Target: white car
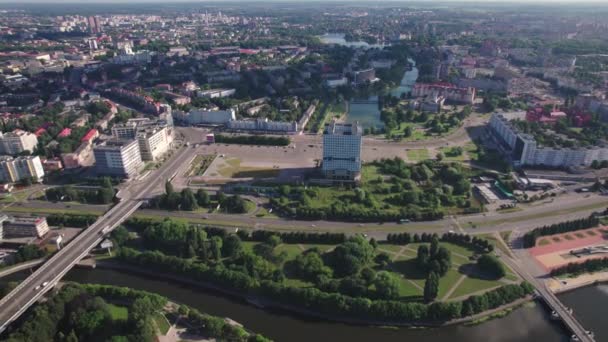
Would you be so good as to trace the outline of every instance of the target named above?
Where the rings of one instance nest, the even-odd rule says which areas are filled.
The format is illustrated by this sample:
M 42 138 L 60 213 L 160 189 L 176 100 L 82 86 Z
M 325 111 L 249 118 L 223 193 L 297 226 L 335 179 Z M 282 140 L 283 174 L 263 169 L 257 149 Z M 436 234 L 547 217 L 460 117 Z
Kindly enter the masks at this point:
M 42 287 L 39 285 L 37 286 L 36 286 L 34 290 L 37 291 Z
M 50 283 L 47 281 L 45 282 L 43 282 L 41 286 L 44 287 L 48 285 Z

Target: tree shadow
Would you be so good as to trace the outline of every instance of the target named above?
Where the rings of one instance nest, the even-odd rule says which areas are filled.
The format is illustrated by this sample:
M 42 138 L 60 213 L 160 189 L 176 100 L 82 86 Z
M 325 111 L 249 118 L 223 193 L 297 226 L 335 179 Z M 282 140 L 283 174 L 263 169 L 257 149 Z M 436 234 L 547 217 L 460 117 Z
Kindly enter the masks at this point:
M 401 274 L 403 274 L 406 279 L 415 280 L 421 280 L 426 279 L 427 274 L 425 270 L 421 269 L 417 264 L 415 259 L 411 259 L 407 260 L 399 260 L 392 262 L 389 266 L 390 269 Z
M 460 265 L 458 269 L 458 272 L 465 275 L 470 278 L 483 280 L 494 281 L 502 278 L 492 275 L 488 274 L 480 270 L 477 265 L 472 263 Z

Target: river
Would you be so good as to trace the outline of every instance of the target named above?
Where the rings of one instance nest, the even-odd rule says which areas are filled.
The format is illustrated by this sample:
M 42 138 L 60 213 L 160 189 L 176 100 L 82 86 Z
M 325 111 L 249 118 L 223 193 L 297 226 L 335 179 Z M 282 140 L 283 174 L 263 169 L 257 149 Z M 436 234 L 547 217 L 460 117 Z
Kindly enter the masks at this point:
M 329 322 L 303 317 L 280 311 L 268 311 L 259 309 L 240 301 L 209 291 L 160 279 L 146 277 L 105 269 L 88 270 L 76 268 L 67 275 L 66 280 L 87 283 L 94 283 L 130 287 L 160 294 L 178 303 L 184 303 L 210 314 L 233 319 L 243 324 L 250 329 L 278 341 L 310 341 L 314 340 L 335 341 L 402 341 L 406 340 L 432 342 L 446 341 L 457 342 L 481 341 L 488 342 L 509 342 L 514 341 L 523 342 L 568 341 L 567 336 L 559 325 L 549 320 L 547 311 L 539 305 L 527 305 L 514 311 L 506 317 L 489 321 L 479 325 L 468 327 L 462 325 L 429 329 L 385 328 L 366 326 L 358 326 Z M 0 279 L 0 283 L 25 277 L 25 272 Z

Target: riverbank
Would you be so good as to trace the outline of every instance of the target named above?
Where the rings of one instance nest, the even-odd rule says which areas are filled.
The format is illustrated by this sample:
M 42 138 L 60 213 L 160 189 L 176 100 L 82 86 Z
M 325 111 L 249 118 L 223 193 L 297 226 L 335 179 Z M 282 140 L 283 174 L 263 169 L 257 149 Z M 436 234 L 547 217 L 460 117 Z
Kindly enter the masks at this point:
M 380 321 L 373 321 L 335 316 L 323 314 L 302 308 L 284 304 L 279 302 L 256 296 L 249 296 L 242 293 L 221 287 L 205 282 L 197 281 L 184 277 L 172 274 L 161 273 L 140 268 L 114 260 L 103 260 L 97 262 L 97 267 L 145 276 L 172 281 L 182 284 L 206 289 L 226 295 L 232 298 L 236 298 L 260 309 L 280 310 L 292 314 L 334 322 L 363 326 L 374 326 L 385 327 L 389 326 L 398 327 L 407 327 L 411 328 L 420 327 L 443 327 L 463 324 L 478 321 L 484 317 L 515 308 L 530 300 L 531 296 L 525 297 L 499 307 L 480 313 L 471 316 L 455 319 L 449 321 L 433 322 L 424 322 L 420 321 L 412 322 Z
M 552 278 L 547 282 L 547 286 L 553 293 L 558 294 L 572 291 L 581 288 L 599 284 L 604 283 L 608 283 L 608 270 L 603 272 L 599 272 L 588 274 L 583 274 L 579 276 L 572 278 Z

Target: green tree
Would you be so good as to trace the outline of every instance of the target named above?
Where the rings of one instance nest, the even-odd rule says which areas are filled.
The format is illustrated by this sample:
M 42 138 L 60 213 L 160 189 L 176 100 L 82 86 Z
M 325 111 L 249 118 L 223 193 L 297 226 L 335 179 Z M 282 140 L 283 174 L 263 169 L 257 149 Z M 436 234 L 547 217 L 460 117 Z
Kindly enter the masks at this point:
M 395 299 L 399 297 L 399 282 L 397 278 L 390 273 L 385 271 L 381 271 L 376 274 L 374 282 L 375 287 L 377 296 L 382 299 Z
M 175 192 L 174 191 L 173 187 L 170 181 L 168 179 L 165 184 L 165 194 L 168 196 Z
M 181 198 L 181 209 L 184 210 L 190 211 L 195 210 L 198 208 L 198 204 L 193 192 L 192 192 L 190 188 L 184 188 L 181 192 L 180 196 Z
M 206 207 L 209 205 L 210 201 L 210 199 L 208 193 L 203 189 L 198 189 L 196 194 L 196 198 L 197 202 L 200 207 Z
M 219 236 L 215 236 L 211 238 L 211 250 L 212 256 L 216 261 L 220 261 L 221 259 L 222 254 L 221 253 L 223 241 Z
M 224 240 L 222 248 L 222 254 L 226 257 L 235 257 L 239 255 L 243 250 L 243 246 L 240 238 L 236 234 L 232 234 L 227 237 Z
M 434 272 L 430 272 L 426 279 L 424 288 L 424 292 L 423 296 L 426 303 L 431 302 L 437 297 L 439 288 L 439 280 L 438 276 Z

